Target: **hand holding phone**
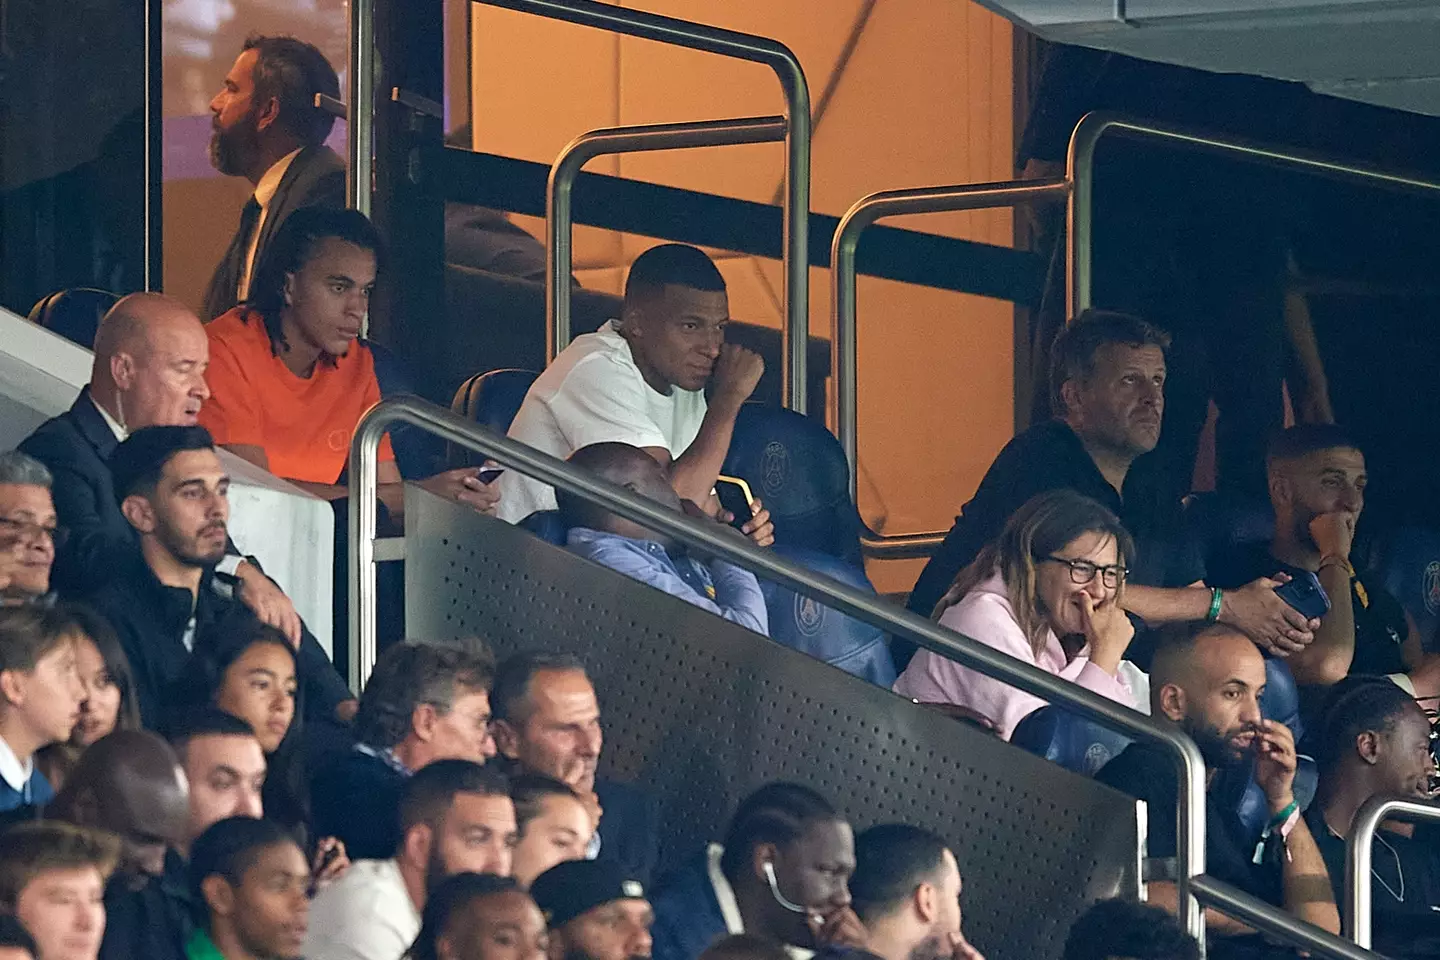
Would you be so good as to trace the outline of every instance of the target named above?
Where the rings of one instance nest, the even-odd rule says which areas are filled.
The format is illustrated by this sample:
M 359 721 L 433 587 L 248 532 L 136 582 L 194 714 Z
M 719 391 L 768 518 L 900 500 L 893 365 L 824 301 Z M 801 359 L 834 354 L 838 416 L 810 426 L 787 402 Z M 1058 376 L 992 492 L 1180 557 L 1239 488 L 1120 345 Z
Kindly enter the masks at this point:
M 743 496 L 749 513 L 749 519 L 739 520 L 732 514 L 726 522 L 731 522 L 758 546 L 767 547 L 774 544 L 774 525 L 762 502 L 754 496 L 749 485 L 743 478 L 719 475 L 716 484 L 730 484 L 738 488 Z
M 1331 605 L 1329 598 L 1315 573 L 1308 571 L 1300 571 L 1298 575 L 1293 575 L 1289 581 L 1274 588 L 1274 592 L 1291 607 L 1310 620 L 1320 619 L 1329 612 Z

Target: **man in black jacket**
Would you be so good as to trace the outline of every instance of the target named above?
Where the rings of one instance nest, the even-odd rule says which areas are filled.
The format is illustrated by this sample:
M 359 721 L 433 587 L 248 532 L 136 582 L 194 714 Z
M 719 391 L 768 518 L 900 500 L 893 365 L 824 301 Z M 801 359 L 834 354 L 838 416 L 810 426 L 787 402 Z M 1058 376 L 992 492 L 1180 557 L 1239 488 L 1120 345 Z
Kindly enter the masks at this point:
M 1154 458 L 1144 458 L 1158 443 L 1165 405 L 1168 335 L 1136 317 L 1092 309 L 1077 317 L 1052 344 L 1050 383 L 1054 417 L 1018 435 L 1001 451 L 910 593 L 909 609 L 929 617 L 957 576 L 999 532 L 1011 515 L 1034 496 L 1054 489 L 1071 488 L 1100 502 L 1116 513 L 1136 540 L 1137 556 L 1129 557 L 1125 609 L 1151 625 L 1206 619 L 1238 627 L 1271 654 L 1285 657 L 1311 643 L 1317 623 L 1309 622 L 1274 594 L 1275 581 L 1260 578 L 1231 591 L 1204 587 L 1204 562 L 1185 531 L 1181 505 L 1155 471 Z
M 68 411 L 45 422 L 19 448 L 46 466 L 51 473 L 55 511 L 68 539 L 56 549 L 51 584 L 60 595 L 75 596 L 95 591 L 118 569 L 138 557 L 137 536 L 121 512 L 107 461 L 128 432 L 151 426 L 193 426 L 209 391 L 204 379 L 209 352 L 205 330 L 193 313 L 180 302 L 160 294 L 142 293 L 124 297 L 104 316 L 97 334 L 91 380 Z M 216 573 L 233 588 L 239 600 L 265 622 L 287 634 L 293 644 L 301 640 L 301 622 L 290 600 L 255 564 L 237 554 L 232 547 L 216 566 Z
M 165 691 L 180 673 L 198 635 L 237 606 L 213 589 L 214 566 L 225 554 L 229 480 L 208 432 L 197 426 L 140 429 L 118 446 L 111 460 L 114 485 L 125 518 L 139 535 L 140 549 L 131 561 L 117 568 L 88 600 L 112 623 L 132 666 L 143 723 L 152 730 L 162 723 Z M 313 718 L 330 718 L 350 695 L 321 648 L 307 632 L 298 647 L 297 659 L 307 712 Z
M 632 785 L 596 777 L 603 736 L 596 692 L 580 660 L 563 654 L 529 652 L 512 655 L 499 665 L 491 693 L 496 747 L 519 770 L 544 774 L 567 783 L 587 804 L 598 826 L 586 859 L 607 858 L 644 883 L 650 883 L 658 861 L 658 816 L 654 799 Z
M 309 206 L 345 206 L 345 163 L 323 143 L 333 126 L 334 115 L 314 104 L 317 94 L 339 99 L 339 86 L 335 71 L 317 48 L 292 37 L 251 36 L 209 106 L 214 117 L 210 160 L 222 175 L 245 177 L 256 189 L 242 211 L 239 226 L 206 291 L 205 317 L 211 321 L 246 299 L 250 280 L 269 240 L 292 211 Z

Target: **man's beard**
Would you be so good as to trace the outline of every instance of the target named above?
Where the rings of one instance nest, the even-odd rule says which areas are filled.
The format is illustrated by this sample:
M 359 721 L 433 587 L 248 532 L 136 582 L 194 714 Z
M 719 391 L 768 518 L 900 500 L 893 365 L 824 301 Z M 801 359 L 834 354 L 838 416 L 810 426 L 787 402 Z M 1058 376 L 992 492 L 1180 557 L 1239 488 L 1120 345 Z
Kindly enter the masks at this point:
M 1232 745 L 1231 738 L 1253 728 L 1248 725 L 1238 728 L 1227 735 L 1213 725 L 1187 716 L 1182 723 L 1182 729 L 1196 744 L 1208 768 L 1217 769 L 1230 769 L 1240 766 L 1248 760 L 1251 752 L 1247 750 L 1238 750 Z
M 941 935 L 937 933 L 928 936 L 913 947 L 909 954 L 908 960 L 940 960 L 951 955 L 951 951 L 944 948 Z
M 446 879 L 451 875 L 437 842 L 432 844 L 426 870 L 426 890 L 433 892 Z
M 213 167 L 222 174 L 228 176 L 244 176 L 258 154 L 258 138 L 254 123 L 254 110 L 228 129 L 212 128 L 212 135 L 209 145 L 209 157 Z
M 218 524 L 208 524 L 192 538 L 183 536 L 164 520 L 159 520 L 155 535 L 162 545 L 180 562 L 191 567 L 208 567 L 216 565 L 224 558 L 226 545 L 223 540 L 213 548 L 202 548 L 200 544 L 202 536 Z M 217 525 L 224 531 L 226 525 L 222 522 Z

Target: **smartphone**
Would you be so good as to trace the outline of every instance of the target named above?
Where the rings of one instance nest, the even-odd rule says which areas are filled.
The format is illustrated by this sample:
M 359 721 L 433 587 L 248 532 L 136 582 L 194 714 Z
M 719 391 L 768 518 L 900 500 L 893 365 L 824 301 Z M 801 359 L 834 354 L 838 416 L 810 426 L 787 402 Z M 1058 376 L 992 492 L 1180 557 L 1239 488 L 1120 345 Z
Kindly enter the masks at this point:
M 715 490 L 722 507 L 733 515 L 732 526 L 739 529 L 751 520 L 754 514 L 754 506 L 755 499 L 748 483 L 742 478 L 722 475 L 718 476 Z
M 480 469 L 477 475 L 477 479 L 483 484 L 487 485 L 493 482 L 505 472 L 505 468 L 493 466 Z
M 1308 619 L 1319 619 L 1329 612 L 1331 603 L 1315 573 L 1308 571 L 1297 571 L 1289 582 L 1275 588 L 1275 593 L 1289 605 Z
M 716 477 L 718 483 L 732 484 L 738 487 L 745 500 L 746 505 L 753 511 L 755 499 L 748 483 L 743 478 L 720 475 Z

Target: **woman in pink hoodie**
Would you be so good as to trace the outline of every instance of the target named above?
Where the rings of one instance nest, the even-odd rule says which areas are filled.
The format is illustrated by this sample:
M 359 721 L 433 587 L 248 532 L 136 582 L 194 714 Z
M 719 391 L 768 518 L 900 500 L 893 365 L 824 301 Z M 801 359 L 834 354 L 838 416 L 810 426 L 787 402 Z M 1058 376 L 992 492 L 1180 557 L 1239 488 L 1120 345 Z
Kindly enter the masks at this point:
M 1145 710 L 1144 691 L 1133 689 L 1130 677 L 1144 676 L 1122 660 L 1135 630 L 1119 604 L 1124 587 L 1127 558 L 1133 555 L 1133 541 L 1116 516 L 1101 504 L 1072 490 L 1054 490 L 1034 497 L 1012 515 L 999 537 L 982 550 L 973 563 L 962 571 L 935 611 L 941 625 L 1137 710 Z M 916 654 L 894 686 L 895 692 L 922 702 L 958 705 L 990 721 L 999 735 L 1008 740 L 1021 718 L 1045 705 L 1045 701 L 923 649 Z

